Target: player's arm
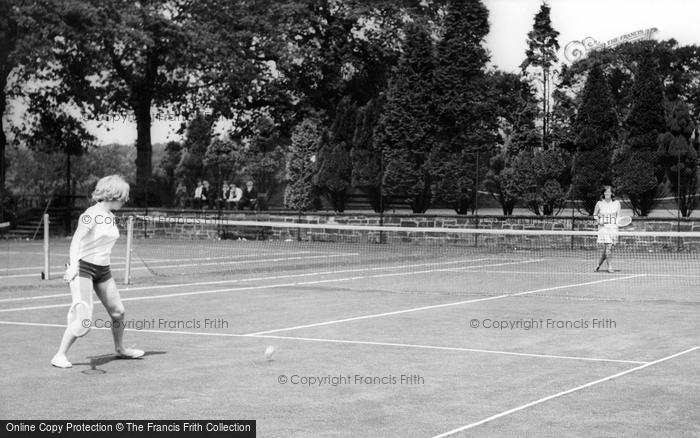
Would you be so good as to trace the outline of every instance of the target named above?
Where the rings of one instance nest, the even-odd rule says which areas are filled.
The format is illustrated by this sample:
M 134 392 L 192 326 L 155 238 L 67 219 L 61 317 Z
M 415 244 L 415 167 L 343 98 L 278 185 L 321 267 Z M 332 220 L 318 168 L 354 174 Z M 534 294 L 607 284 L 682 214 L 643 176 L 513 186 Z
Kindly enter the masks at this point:
M 81 216 L 79 223 L 71 241 L 69 252 L 69 262 L 64 279 L 67 281 L 72 281 L 78 274 L 80 246 L 82 239 L 88 234 L 92 227 L 93 219 L 88 216 Z M 90 224 L 85 224 L 84 217 L 88 217 L 90 220 Z
M 600 209 L 600 204 L 601 203 L 597 202 L 594 209 L 593 217 L 596 221 L 596 222 L 600 223 L 600 215 L 599 217 Z

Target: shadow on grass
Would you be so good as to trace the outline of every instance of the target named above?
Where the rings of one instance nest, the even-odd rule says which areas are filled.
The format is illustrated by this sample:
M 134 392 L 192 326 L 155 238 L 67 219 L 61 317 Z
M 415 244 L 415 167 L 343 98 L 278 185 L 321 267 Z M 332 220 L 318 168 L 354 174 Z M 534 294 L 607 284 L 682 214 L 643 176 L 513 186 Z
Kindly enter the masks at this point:
M 135 359 L 120 358 L 116 353 L 105 354 L 96 356 L 88 356 L 89 362 L 75 363 L 72 365 L 77 366 L 81 365 L 90 367 L 91 368 L 81 371 L 86 374 L 104 374 L 106 371 L 97 367 L 107 364 L 115 360 L 140 360 L 148 356 L 166 354 L 168 353 L 164 351 L 146 351 L 143 357 Z

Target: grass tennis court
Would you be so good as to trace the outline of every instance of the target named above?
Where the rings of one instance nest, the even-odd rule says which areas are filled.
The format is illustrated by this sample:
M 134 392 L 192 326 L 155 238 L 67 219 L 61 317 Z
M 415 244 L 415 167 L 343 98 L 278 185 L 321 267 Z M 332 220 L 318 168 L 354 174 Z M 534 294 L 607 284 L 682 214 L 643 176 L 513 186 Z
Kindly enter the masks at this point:
M 136 240 L 130 286 L 120 286 L 127 317 L 126 343 L 147 351 L 141 360 L 116 360 L 109 330 L 96 327 L 109 318 L 99 302 L 95 302 L 94 329 L 69 351 L 74 368 L 60 371 L 49 364 L 63 331 L 70 298 L 66 285 L 58 278 L 40 281 L 42 245 L 33 242 L 1 241 L 0 323 L 6 358 L 0 365 L 4 401 L 0 413 L 7 418 L 44 419 L 161 419 L 196 418 L 257 420 L 258 436 L 380 436 L 393 437 L 565 435 L 630 436 L 700 434 L 700 331 L 700 263 L 690 255 L 618 257 L 615 273 L 593 273 L 598 251 L 489 251 L 455 247 L 442 252 L 423 247 L 341 247 L 312 242 L 286 242 L 271 246 L 256 240 L 222 240 L 199 252 L 195 244 L 154 240 L 147 247 Z M 52 265 L 56 274 L 67 255 L 68 240 L 52 241 Z M 119 284 L 123 278 L 123 238 L 113 250 L 112 268 Z M 271 362 L 262 355 L 269 344 L 278 349 Z

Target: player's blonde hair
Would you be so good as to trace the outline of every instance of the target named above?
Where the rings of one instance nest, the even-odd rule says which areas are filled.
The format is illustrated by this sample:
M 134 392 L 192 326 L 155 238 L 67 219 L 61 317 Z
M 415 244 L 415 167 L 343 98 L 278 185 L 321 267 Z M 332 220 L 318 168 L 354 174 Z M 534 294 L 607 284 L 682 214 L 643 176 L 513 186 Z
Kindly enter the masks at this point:
M 128 201 L 130 188 L 128 183 L 119 175 L 112 175 L 101 178 L 98 182 L 92 194 L 92 200 L 97 202 L 104 201 L 120 201 L 124 202 Z

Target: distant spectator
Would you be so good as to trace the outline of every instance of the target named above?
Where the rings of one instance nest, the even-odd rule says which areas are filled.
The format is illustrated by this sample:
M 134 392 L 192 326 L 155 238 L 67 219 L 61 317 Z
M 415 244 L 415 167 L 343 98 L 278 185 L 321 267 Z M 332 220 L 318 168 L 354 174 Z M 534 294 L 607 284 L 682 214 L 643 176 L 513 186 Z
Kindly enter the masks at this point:
M 217 207 L 219 209 L 226 208 L 227 206 L 227 202 L 230 195 L 230 187 L 228 183 L 228 181 L 224 181 L 222 185 L 222 188 L 219 196 L 216 201 Z
M 243 188 L 242 198 L 238 206 L 242 209 L 248 207 L 252 210 L 257 210 L 259 206 L 258 193 L 256 188 L 255 190 L 253 181 L 247 181 L 245 190 Z
M 193 198 L 194 200 L 194 209 L 202 209 L 205 198 L 204 186 L 203 185 L 202 180 L 198 179 L 197 181 L 197 185 L 195 189 Z
M 177 186 L 177 187 L 175 191 L 175 206 L 179 208 L 184 208 L 185 202 L 185 200 L 187 196 L 187 190 L 185 184 L 181 181 L 180 181 Z
M 204 179 L 203 183 L 202 200 L 204 206 L 209 209 L 213 208 L 213 202 L 215 198 L 215 194 L 214 194 L 208 181 Z
M 227 199 L 227 207 L 230 209 L 238 208 L 242 199 L 243 191 L 238 187 L 233 182 L 229 188 L 229 196 Z

